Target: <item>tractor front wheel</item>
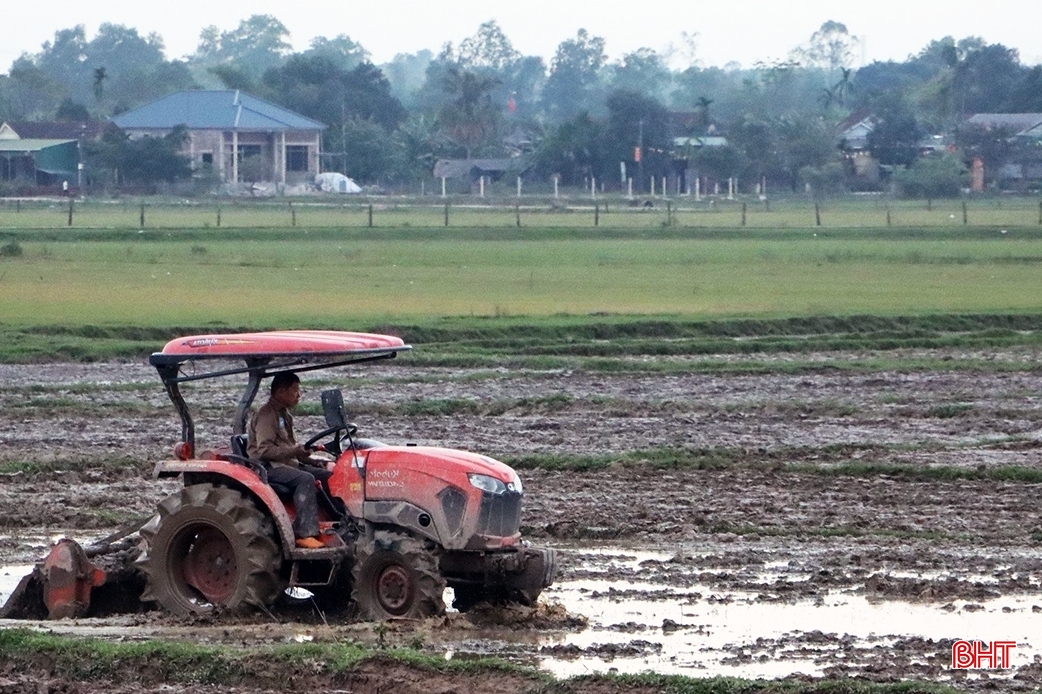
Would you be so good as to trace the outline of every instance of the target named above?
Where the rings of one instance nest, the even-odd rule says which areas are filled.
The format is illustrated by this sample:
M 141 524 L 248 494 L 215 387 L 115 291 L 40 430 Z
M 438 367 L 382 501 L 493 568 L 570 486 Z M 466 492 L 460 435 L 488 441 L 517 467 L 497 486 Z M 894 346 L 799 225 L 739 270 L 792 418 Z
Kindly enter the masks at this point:
M 437 559 L 422 541 L 402 533 L 380 530 L 375 532 L 372 540 L 360 536 L 358 541 L 352 578 L 353 587 L 352 596 L 361 617 L 374 620 L 385 620 L 395 618 L 423 618 L 445 614 L 443 595 L 446 584 L 439 571 Z
M 275 541 L 272 522 L 238 491 L 208 484 L 190 485 L 159 504 L 158 513 L 140 530 L 147 548 L 140 562 L 148 577 L 148 586 L 142 600 L 155 600 L 172 613 L 184 615 L 210 612 L 217 608 L 239 611 L 271 605 L 285 587 L 280 575 L 281 554 Z

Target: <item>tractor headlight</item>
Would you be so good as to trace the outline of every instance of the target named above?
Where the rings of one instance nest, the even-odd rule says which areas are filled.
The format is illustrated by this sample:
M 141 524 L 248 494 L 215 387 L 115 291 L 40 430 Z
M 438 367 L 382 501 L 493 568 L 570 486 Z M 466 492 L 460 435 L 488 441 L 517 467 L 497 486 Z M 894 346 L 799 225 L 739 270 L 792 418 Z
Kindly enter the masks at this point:
M 501 495 L 507 491 L 507 485 L 498 479 L 487 475 L 472 473 L 467 475 L 471 485 L 487 493 L 497 495 Z

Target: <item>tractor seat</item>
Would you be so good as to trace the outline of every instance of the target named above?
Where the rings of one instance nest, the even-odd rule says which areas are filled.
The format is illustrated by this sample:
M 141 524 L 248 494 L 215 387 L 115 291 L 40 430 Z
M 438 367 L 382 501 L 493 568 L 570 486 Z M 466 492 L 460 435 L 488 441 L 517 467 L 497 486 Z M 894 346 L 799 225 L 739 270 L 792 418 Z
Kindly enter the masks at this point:
M 231 436 L 230 443 L 233 459 L 254 469 L 264 470 L 266 466 L 263 462 L 249 458 L 247 453 L 248 447 L 248 437 L 244 433 Z M 266 475 L 260 475 L 264 480 L 272 489 L 280 499 L 284 501 L 292 499 L 293 493 L 292 489 L 284 484 L 274 483 L 267 480 Z

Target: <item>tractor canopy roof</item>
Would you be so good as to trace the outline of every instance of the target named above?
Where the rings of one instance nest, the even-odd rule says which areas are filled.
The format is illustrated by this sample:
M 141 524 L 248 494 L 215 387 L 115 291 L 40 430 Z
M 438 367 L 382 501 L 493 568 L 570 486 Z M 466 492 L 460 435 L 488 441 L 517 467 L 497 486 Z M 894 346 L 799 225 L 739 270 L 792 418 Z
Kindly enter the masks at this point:
M 400 352 L 412 349 L 398 337 L 378 334 L 337 331 L 292 330 L 248 333 L 196 335 L 177 338 L 167 343 L 162 351 L 151 354 L 149 363 L 157 369 L 166 389 L 182 420 L 184 441 L 194 446 L 194 426 L 191 415 L 179 389 L 179 383 L 239 374 L 249 374 L 246 389 L 239 401 L 234 421 L 234 434 L 244 433 L 248 409 L 257 393 L 261 380 L 282 371 L 302 372 L 372 361 L 392 359 Z M 221 368 L 213 362 L 240 361 L 239 366 Z M 201 361 L 203 367 L 185 371 L 185 365 Z
M 177 338 L 168 342 L 161 352 L 152 353 L 150 363 L 155 367 L 178 365 L 191 361 L 221 359 L 239 359 L 264 362 L 291 360 L 297 363 L 336 361 L 354 361 L 358 358 L 391 357 L 399 351 L 412 349 L 398 337 L 377 334 L 337 331 L 292 330 L 267 332 L 197 335 Z

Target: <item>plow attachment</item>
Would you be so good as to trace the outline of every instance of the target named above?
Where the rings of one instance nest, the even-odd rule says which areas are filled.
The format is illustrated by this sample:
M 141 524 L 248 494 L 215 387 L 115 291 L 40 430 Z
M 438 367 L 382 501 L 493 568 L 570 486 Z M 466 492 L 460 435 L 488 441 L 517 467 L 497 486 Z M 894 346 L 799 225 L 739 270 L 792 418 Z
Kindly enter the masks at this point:
M 127 532 L 123 529 L 85 549 L 72 539 L 64 538 L 55 543 L 46 557 L 35 565 L 31 573 L 24 577 L 0 610 L 0 619 L 63 619 L 143 611 L 140 598 L 145 586 L 145 575 L 133 565 L 138 553 L 137 544 L 125 539 L 127 535 L 136 532 L 142 523 L 135 521 L 133 529 Z

